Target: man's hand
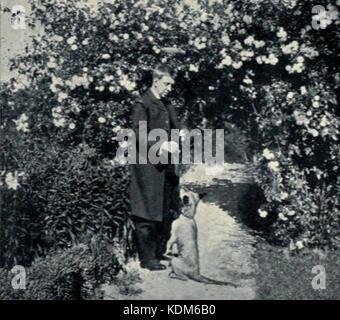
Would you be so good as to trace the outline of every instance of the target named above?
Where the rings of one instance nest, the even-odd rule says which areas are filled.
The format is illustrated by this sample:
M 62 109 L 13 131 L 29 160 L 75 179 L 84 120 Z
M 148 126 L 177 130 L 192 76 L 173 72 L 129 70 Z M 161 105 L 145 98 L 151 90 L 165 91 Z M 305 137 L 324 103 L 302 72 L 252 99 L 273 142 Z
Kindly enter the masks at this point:
M 161 145 L 160 152 L 161 154 L 165 152 L 174 153 L 178 152 L 179 151 L 179 147 L 177 143 L 173 141 L 166 141 Z

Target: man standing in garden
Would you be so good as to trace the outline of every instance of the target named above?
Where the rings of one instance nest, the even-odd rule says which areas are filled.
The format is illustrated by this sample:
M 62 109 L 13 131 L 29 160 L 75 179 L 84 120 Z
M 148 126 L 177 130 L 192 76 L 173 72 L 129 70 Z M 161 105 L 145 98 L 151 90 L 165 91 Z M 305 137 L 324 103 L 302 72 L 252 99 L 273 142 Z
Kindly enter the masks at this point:
M 138 160 L 136 164 L 130 164 L 131 180 L 129 193 L 130 195 L 131 211 L 136 229 L 137 247 L 141 266 L 150 270 L 161 270 L 167 268 L 159 262 L 167 257 L 164 256 L 166 248 L 166 243 L 170 234 L 171 223 L 173 219 L 170 213 L 171 205 L 176 211 L 179 201 L 179 178 L 173 164 L 157 165 L 152 164 L 148 158 L 143 161 Z M 142 96 L 137 101 L 132 110 L 132 124 L 136 135 L 137 147 L 137 159 L 143 157 L 141 150 L 138 150 L 138 146 L 143 138 L 153 129 L 162 129 L 167 131 L 169 135 L 171 129 L 182 129 L 183 125 L 179 123 L 176 112 L 172 106 L 165 106 L 161 100 L 164 97 L 169 93 L 174 82 L 174 74 L 170 67 L 166 65 L 158 65 L 153 72 L 153 82 L 151 88 Z M 163 142 L 159 151 L 161 155 L 167 156 L 173 152 L 178 152 L 178 144 L 172 140 Z M 147 121 L 146 134 L 139 136 L 139 129 L 140 121 Z M 143 141 L 147 147 L 147 151 L 155 142 Z

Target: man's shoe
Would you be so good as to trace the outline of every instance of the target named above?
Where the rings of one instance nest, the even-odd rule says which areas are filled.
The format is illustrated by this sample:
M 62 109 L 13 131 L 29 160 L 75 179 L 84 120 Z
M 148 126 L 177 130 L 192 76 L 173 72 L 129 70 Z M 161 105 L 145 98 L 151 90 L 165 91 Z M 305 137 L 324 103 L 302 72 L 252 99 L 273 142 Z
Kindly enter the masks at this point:
M 151 271 L 156 271 L 165 270 L 166 268 L 167 267 L 160 263 L 141 263 L 141 267 L 147 269 Z

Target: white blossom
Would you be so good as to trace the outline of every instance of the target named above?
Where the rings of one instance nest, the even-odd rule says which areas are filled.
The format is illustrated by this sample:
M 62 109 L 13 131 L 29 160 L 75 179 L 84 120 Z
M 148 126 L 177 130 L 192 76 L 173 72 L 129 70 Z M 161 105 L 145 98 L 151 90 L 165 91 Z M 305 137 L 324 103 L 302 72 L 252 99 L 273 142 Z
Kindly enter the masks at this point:
M 301 94 L 304 95 L 306 92 L 307 94 L 307 90 L 305 86 L 301 86 L 300 89 Z
M 288 92 L 287 97 L 287 99 L 292 99 L 294 95 L 294 92 Z
M 287 221 L 288 219 L 289 218 L 285 217 L 283 213 L 279 213 L 278 218 L 279 216 L 279 219 L 283 221 Z
M 199 68 L 198 66 L 191 64 L 190 63 L 189 70 L 189 71 L 196 72 L 198 72 Z
M 67 42 L 70 46 L 71 45 L 76 41 L 76 37 L 74 36 L 73 36 L 69 38 L 68 37 Z
M 105 60 L 110 59 L 111 56 L 109 56 L 111 55 L 106 53 L 101 56 L 102 58 L 103 59 L 107 59 Z
M 15 190 L 20 186 L 18 180 L 18 174 L 16 170 L 14 174 L 10 172 L 6 174 L 5 181 L 9 189 L 11 189 Z
M 308 128 L 308 132 L 314 136 L 312 137 L 316 137 L 319 136 L 319 132 L 315 129 L 312 129 Z
M 269 169 L 273 170 L 274 171 L 278 171 L 279 166 L 279 162 L 277 161 L 270 161 L 268 164 Z
M 263 156 L 268 160 L 274 159 L 275 155 L 274 157 L 274 154 L 267 148 L 263 150 Z
M 250 45 L 254 42 L 254 40 L 253 36 L 248 36 L 244 41 L 245 44 Z
M 302 249 L 304 246 L 303 241 L 300 240 L 296 242 L 296 246 L 298 249 Z
M 266 218 L 268 214 L 269 213 L 265 210 L 258 209 L 258 214 L 259 212 L 260 217 L 265 218 Z

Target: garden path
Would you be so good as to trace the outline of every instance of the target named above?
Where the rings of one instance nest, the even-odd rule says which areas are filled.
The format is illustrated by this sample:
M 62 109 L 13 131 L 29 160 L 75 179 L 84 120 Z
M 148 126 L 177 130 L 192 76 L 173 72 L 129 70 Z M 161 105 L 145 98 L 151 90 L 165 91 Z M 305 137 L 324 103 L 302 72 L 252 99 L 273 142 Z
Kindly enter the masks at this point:
M 234 188 L 247 181 L 242 165 L 234 164 L 225 164 L 224 168 L 217 170 L 213 173 L 214 168 L 207 168 L 210 175 L 206 175 L 205 170 L 207 169 L 205 165 L 196 165 L 181 178 L 181 184 L 188 186 L 194 190 L 208 191 L 208 195 L 198 204 L 196 219 L 198 227 L 198 241 L 200 253 L 201 273 L 210 278 L 223 281 L 229 281 L 239 284 L 238 288 L 199 283 L 194 281 L 184 281 L 168 278 L 169 268 L 163 271 L 155 272 L 139 269 L 143 282 L 138 286 L 144 291 L 140 294 L 133 296 L 123 296 L 115 292 L 115 288 L 111 286 L 105 289 L 106 299 L 167 300 L 212 300 L 254 299 L 256 286 L 254 275 L 257 267 L 254 257 L 255 250 L 254 246 L 255 240 L 243 225 L 238 222 L 226 211 L 222 209 L 227 207 L 223 201 L 228 198 L 228 190 L 226 182 L 233 183 Z

